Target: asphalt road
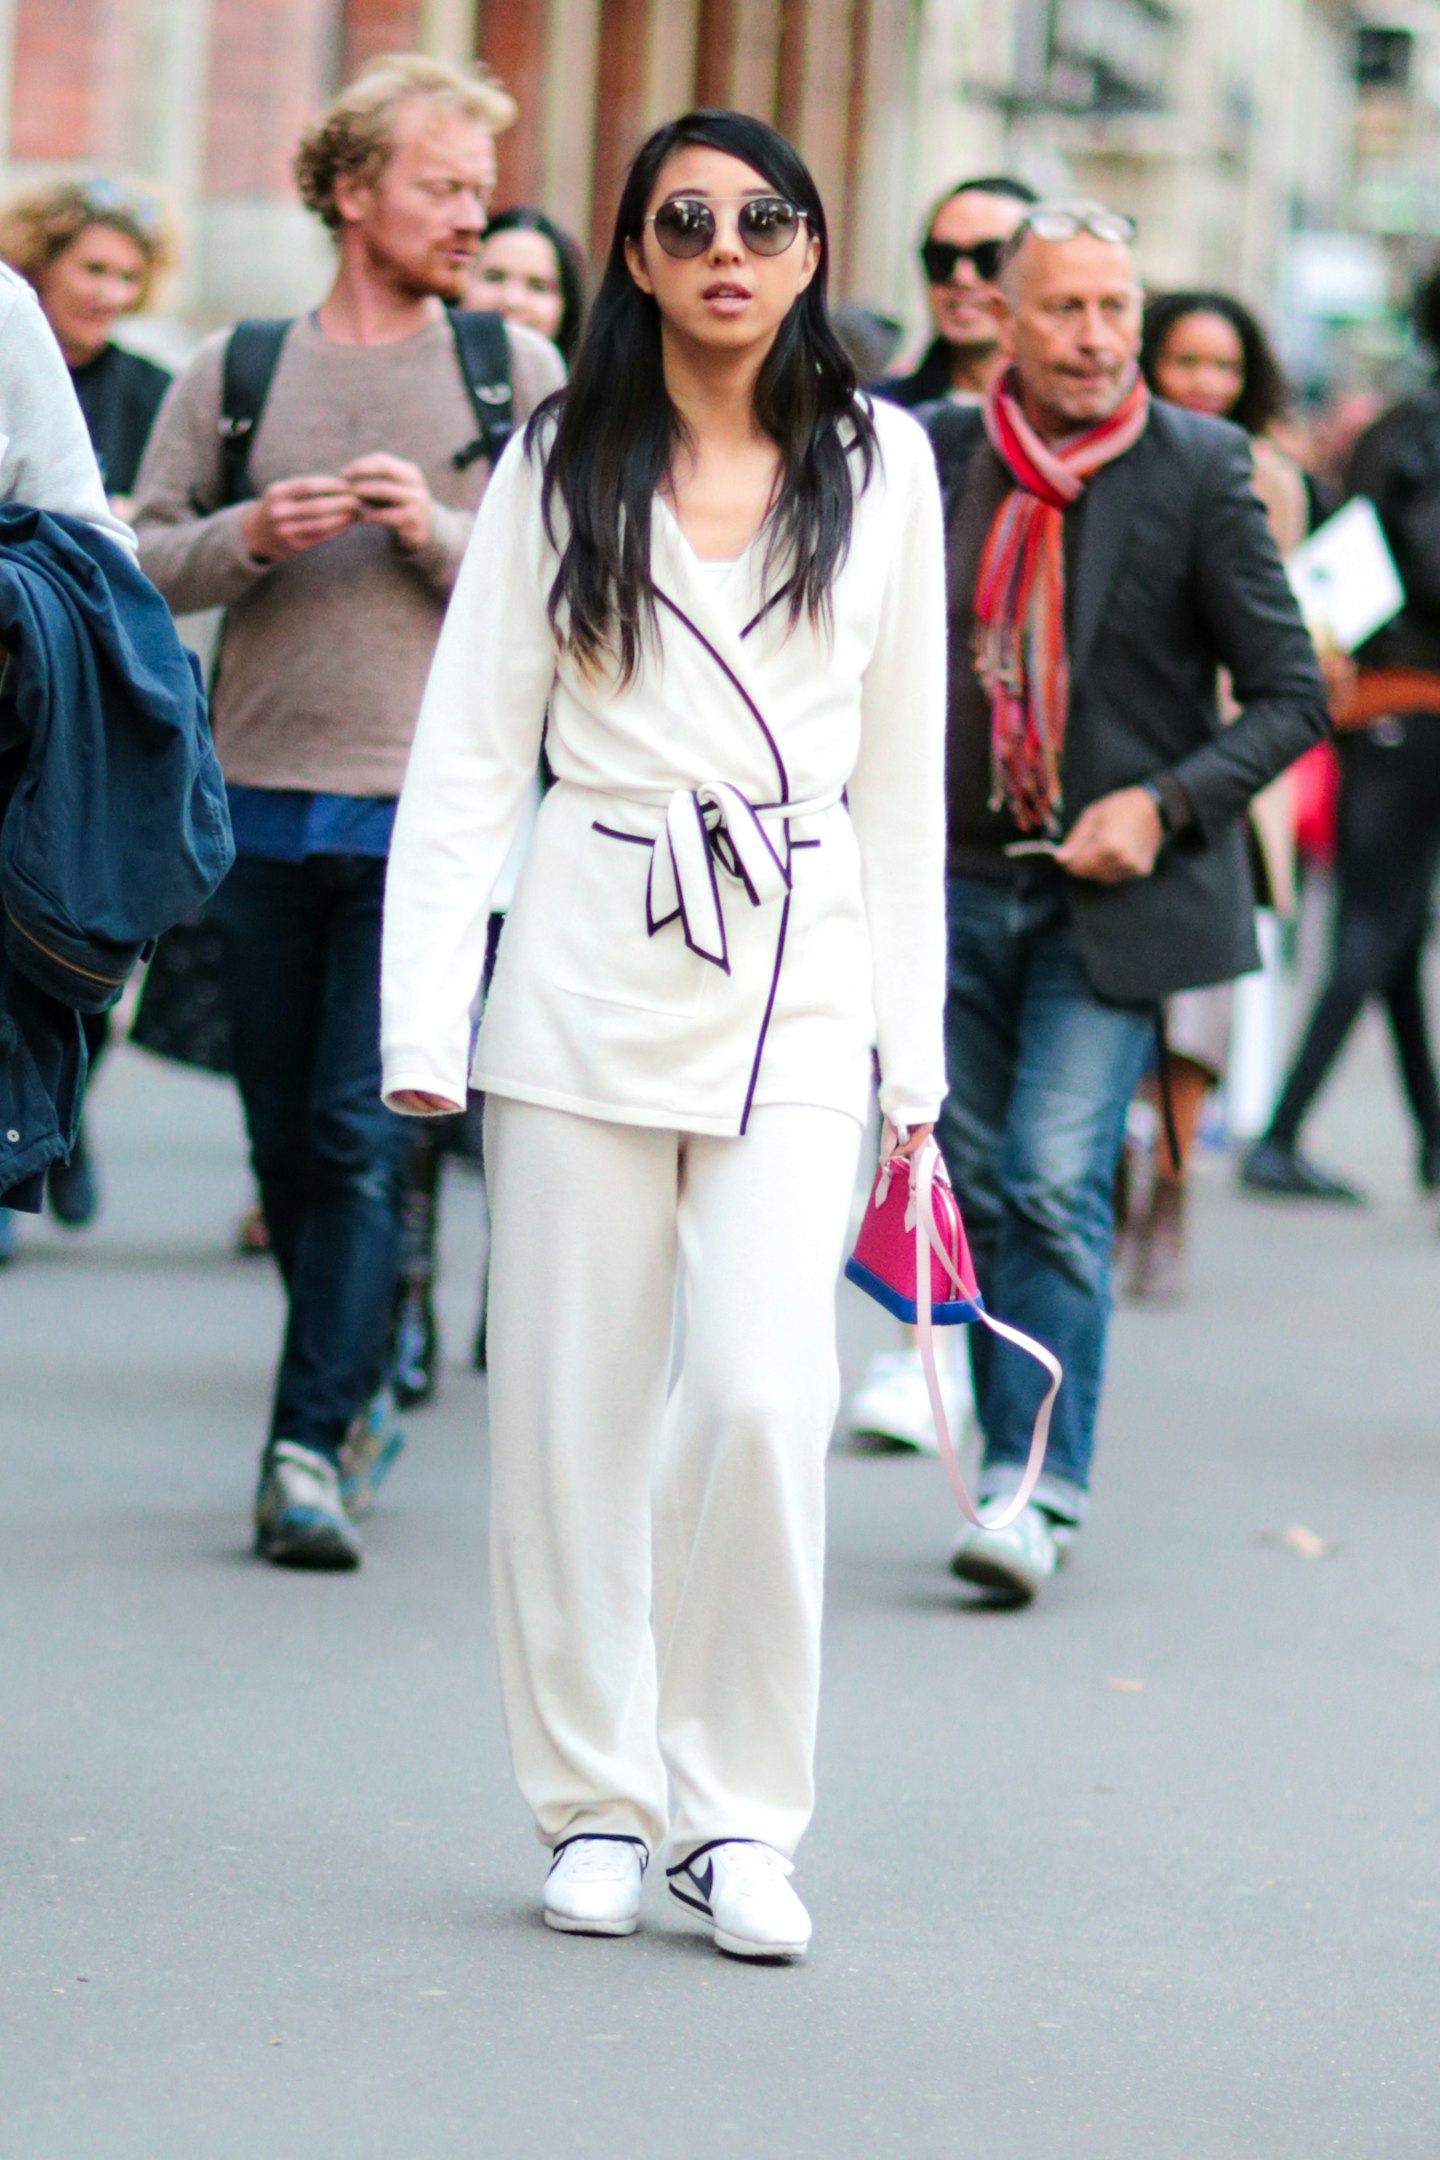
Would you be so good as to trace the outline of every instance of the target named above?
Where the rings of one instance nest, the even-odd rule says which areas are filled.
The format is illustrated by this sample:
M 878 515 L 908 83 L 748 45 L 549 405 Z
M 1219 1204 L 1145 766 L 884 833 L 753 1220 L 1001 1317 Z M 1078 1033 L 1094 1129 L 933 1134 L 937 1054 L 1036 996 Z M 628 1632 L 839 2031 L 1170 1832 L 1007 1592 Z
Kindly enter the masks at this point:
M 934 1463 L 836 1450 L 820 1811 L 796 1876 L 818 1925 L 807 1966 L 753 1970 L 723 1961 L 652 1896 L 641 1935 L 619 1943 L 553 1937 L 536 1918 L 542 1864 L 508 1777 L 486 1626 L 484 1386 L 463 1368 L 481 1231 L 474 1185 L 450 1187 L 444 1311 L 454 1360 L 373 1525 L 359 1576 L 313 1579 L 267 1571 L 247 1553 L 247 1504 L 280 1308 L 268 1268 L 228 1254 L 246 1183 L 228 1090 L 122 1052 L 95 1109 L 108 1193 L 101 1225 L 80 1238 L 33 1226 L 0 1289 L 0 2145 L 2 2160 L 471 2160 L 752 2160 L 1032 2160 L 1431 2160 L 1440 2149 L 1440 1679 L 1436 1208 L 1415 1201 L 1389 1075 L 1367 1036 L 1315 1135 L 1381 1195 L 1363 1217 L 1242 1204 L 1217 1162 L 1200 1179 L 1195 1292 L 1182 1312 L 1120 1317 L 1093 1520 L 1071 1570 L 1025 1615 L 977 1612 L 943 1566 L 957 1521 Z M 883 1324 L 846 1289 L 843 1342 L 853 1371 Z M 1334 1550 L 1309 1558 L 1279 1537 L 1297 1525 Z

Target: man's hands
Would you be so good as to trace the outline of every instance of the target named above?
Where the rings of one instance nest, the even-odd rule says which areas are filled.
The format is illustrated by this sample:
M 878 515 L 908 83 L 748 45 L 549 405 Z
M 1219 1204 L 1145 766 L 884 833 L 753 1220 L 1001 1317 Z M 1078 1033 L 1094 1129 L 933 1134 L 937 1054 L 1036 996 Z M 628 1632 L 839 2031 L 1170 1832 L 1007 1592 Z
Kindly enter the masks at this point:
M 413 551 L 425 545 L 432 533 L 433 503 L 423 473 L 414 463 L 378 451 L 349 463 L 341 477 L 354 494 L 359 522 L 388 526 L 402 547 Z
M 1062 846 L 1057 849 L 1054 859 L 1069 875 L 1109 885 L 1150 875 L 1165 837 L 1159 811 L 1150 794 L 1141 786 L 1121 789 L 1097 800 L 1081 813 Z
M 416 550 L 430 539 L 434 506 L 422 471 L 412 463 L 378 451 L 349 463 L 339 475 L 309 475 L 274 483 L 245 510 L 241 528 L 245 547 L 252 557 L 269 562 L 285 560 L 338 536 L 357 522 L 387 527 L 403 549 Z
M 359 506 L 353 492 L 342 478 L 326 475 L 309 475 L 270 484 L 259 498 L 245 506 L 241 532 L 247 552 L 263 561 L 285 560 L 338 535 L 356 521 Z

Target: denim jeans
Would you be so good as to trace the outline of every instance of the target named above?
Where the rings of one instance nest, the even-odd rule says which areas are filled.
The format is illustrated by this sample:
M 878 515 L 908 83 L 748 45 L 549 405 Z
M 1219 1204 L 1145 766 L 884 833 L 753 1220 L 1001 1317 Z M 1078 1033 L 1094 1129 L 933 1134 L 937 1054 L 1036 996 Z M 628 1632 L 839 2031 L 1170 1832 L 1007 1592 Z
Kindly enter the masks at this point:
M 297 862 L 241 855 L 213 903 L 234 1040 L 234 1063 L 272 1246 L 288 1292 L 288 1317 L 273 1403 L 270 1433 L 335 1455 L 350 1421 L 381 1381 L 398 1263 L 400 1178 L 406 1125 L 380 1102 L 379 968 L 384 859 L 369 856 L 319 855 Z
M 994 1314 L 1048 1345 L 1065 1367 L 1037 1501 L 1062 1522 L 1080 1522 L 1088 1489 L 1109 1317 L 1114 1178 L 1129 1102 L 1154 1047 L 1151 1010 L 1106 1004 L 1090 988 L 1075 948 L 1061 873 L 1039 860 L 1022 866 L 1012 883 L 950 880 L 946 1030 L 949 1091 L 937 1134 L 961 1204 L 982 1294 Z M 977 1326 L 969 1330 L 978 1416 L 985 1436 L 981 1497 L 1013 1493 L 1027 1455 L 1033 1420 L 1045 1384 L 1034 1361 Z

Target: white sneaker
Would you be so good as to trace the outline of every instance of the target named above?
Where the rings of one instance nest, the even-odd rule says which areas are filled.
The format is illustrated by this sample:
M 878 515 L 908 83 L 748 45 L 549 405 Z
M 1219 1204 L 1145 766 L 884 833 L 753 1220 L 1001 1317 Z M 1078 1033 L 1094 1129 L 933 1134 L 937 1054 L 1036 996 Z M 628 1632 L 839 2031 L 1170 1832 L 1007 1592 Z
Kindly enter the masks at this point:
M 299 1442 L 281 1439 L 270 1442 L 263 1454 L 254 1508 L 256 1550 L 275 1565 L 327 1571 L 352 1570 L 361 1564 L 361 1546 L 343 1507 L 336 1464 L 326 1455 Z
M 688 1912 L 712 1926 L 716 1946 L 734 1956 L 753 1959 L 793 1960 L 805 1956 L 812 1930 L 811 1918 L 788 1881 L 793 1866 L 769 1845 L 745 1841 L 728 1841 L 702 1847 L 680 1866 L 666 1870 L 670 1893 Z
M 994 1592 L 998 1601 L 1020 1606 L 1031 1601 L 1059 1564 L 1059 1547 L 1048 1518 L 1036 1506 L 1027 1505 L 1013 1524 L 998 1531 L 968 1525 L 959 1539 L 950 1563 L 952 1572 L 962 1580 Z
M 640 1839 L 611 1835 L 579 1835 L 558 1847 L 545 1883 L 543 1908 L 545 1923 L 558 1931 L 607 1936 L 624 1936 L 635 1932 L 648 1853 Z
M 932 1409 L 918 1349 L 908 1347 L 904 1350 L 880 1353 L 871 1360 L 864 1379 L 849 1405 L 848 1422 L 853 1433 L 886 1441 L 932 1455 L 939 1453 Z M 952 1438 L 958 1446 L 973 1399 L 966 1360 L 946 1358 L 939 1366 L 941 1387 Z

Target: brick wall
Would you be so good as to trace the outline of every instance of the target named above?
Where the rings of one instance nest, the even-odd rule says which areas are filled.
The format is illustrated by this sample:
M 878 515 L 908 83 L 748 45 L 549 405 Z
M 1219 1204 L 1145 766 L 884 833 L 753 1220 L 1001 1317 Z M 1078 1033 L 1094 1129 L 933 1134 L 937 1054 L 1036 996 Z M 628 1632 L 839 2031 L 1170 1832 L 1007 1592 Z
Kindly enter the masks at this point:
M 478 53 L 484 64 L 502 81 L 521 107 L 517 124 L 498 139 L 499 179 L 496 200 L 499 204 L 523 202 L 543 205 L 545 74 L 548 44 L 545 0 L 487 0 L 478 13 Z
M 19 0 L 15 10 L 10 155 L 22 161 L 60 161 L 113 166 L 129 163 L 129 118 L 142 42 L 142 0 Z
M 415 50 L 421 45 L 423 0 L 344 0 L 342 64 L 345 79 L 358 75 L 372 59 L 383 53 Z
M 298 135 L 335 88 L 341 51 L 341 16 L 336 0 L 213 0 L 209 85 L 209 109 L 205 149 L 205 193 L 212 197 L 289 197 L 292 193 L 291 164 Z

